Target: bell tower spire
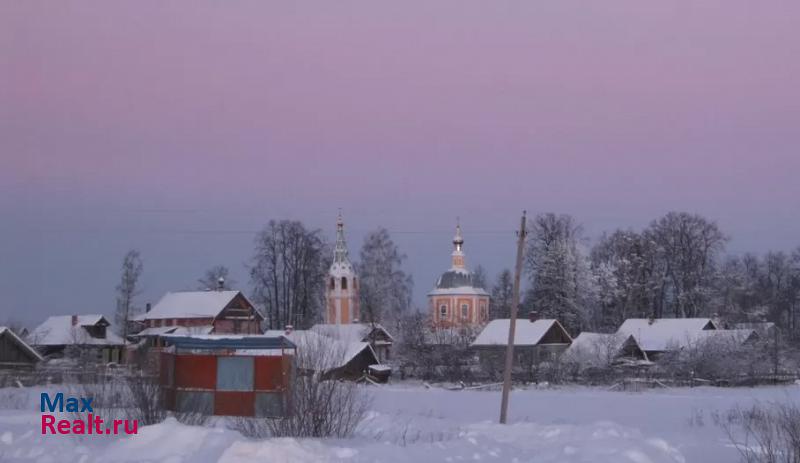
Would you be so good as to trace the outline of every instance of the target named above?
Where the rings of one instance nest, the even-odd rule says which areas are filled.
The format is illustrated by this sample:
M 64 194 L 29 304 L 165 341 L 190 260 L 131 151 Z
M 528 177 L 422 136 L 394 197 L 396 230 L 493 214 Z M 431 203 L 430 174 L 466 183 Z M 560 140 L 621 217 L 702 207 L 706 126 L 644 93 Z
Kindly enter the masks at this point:
M 353 266 L 349 259 L 347 246 L 344 233 L 344 223 L 341 209 L 339 209 L 336 224 L 336 240 L 333 251 L 333 260 L 327 276 L 326 287 L 326 301 L 325 322 L 331 324 L 342 324 L 353 323 L 359 319 L 359 299 L 358 295 L 359 285 L 358 279 Z
M 465 269 L 465 263 L 463 249 L 463 245 L 464 241 L 462 235 L 460 225 L 460 219 L 457 217 L 456 233 L 453 239 L 454 250 L 452 254 L 452 269 Z

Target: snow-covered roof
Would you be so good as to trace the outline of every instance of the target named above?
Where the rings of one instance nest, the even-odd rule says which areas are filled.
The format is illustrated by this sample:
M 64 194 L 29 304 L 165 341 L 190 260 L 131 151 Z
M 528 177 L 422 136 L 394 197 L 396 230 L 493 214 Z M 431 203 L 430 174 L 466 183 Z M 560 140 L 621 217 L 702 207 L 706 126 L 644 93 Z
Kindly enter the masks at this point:
M 169 326 L 153 327 L 147 328 L 132 336 L 140 337 L 170 335 L 205 335 L 210 334 L 213 329 L 213 325 L 204 325 L 200 326 L 194 326 L 190 327 L 178 326 Z
M 365 350 L 369 350 L 376 359 L 378 359 L 368 342 L 346 342 L 330 337 L 321 335 L 311 330 L 293 330 L 288 334 L 282 330 L 267 330 L 265 336 L 283 336 L 297 346 L 298 355 L 297 359 L 299 368 L 316 368 L 329 369 L 342 367 L 346 365 L 354 358 Z M 311 359 L 303 353 L 314 349 L 323 349 L 329 355 L 324 355 L 319 359 Z M 302 363 L 311 361 L 315 365 L 306 365 Z
M 485 289 L 477 287 L 467 286 L 458 286 L 460 287 L 448 288 L 438 288 L 433 290 L 428 293 L 429 296 L 440 295 L 475 295 L 488 296 L 489 294 Z
M 394 339 L 385 328 L 379 324 L 355 323 L 349 324 L 315 324 L 310 330 L 324 336 L 332 337 L 341 341 L 350 342 L 367 342 L 370 334 L 375 330 L 381 330 L 392 340 Z
M 515 328 L 514 346 L 531 346 L 538 345 L 547 332 L 555 325 L 563 331 L 565 335 L 569 336 L 557 320 L 553 319 L 540 319 L 532 322 L 523 318 L 517 320 Z M 474 346 L 484 346 L 507 345 L 509 332 L 510 319 L 497 319 L 490 321 L 472 344 Z
M 692 343 L 703 329 L 716 329 L 715 323 L 709 318 L 685 318 L 681 319 L 626 319 L 616 333 L 626 337 L 632 335 L 642 350 L 661 352 L 674 348 L 680 348 Z
M 185 292 L 168 292 L 149 312 L 144 315 L 143 319 L 164 319 L 187 318 L 215 318 L 241 291 L 187 291 Z
M 94 326 L 101 322 L 108 323 L 102 315 L 93 314 L 89 315 L 78 315 L 76 325 L 72 325 L 72 315 L 58 316 L 51 316 L 29 334 L 28 339 L 32 345 L 39 346 L 84 345 L 124 345 L 123 339 L 114 333 L 109 325 L 106 329 L 106 338 L 95 338 L 84 328 Z
M 11 337 L 11 339 L 23 349 L 40 361 L 43 360 L 42 356 L 34 349 L 23 340 L 12 330 L 4 326 L 0 326 L 0 336 L 5 334 Z
M 615 334 L 588 332 L 583 332 L 573 339 L 572 343 L 566 352 L 585 349 L 594 349 L 598 346 L 606 346 L 610 344 L 617 345 L 617 347 L 621 348 L 625 338 Z
M 722 329 L 718 330 L 707 330 L 697 333 L 696 341 L 701 342 L 713 342 L 737 344 L 738 345 L 746 342 L 753 338 L 757 338 L 758 336 L 755 330 L 749 329 Z

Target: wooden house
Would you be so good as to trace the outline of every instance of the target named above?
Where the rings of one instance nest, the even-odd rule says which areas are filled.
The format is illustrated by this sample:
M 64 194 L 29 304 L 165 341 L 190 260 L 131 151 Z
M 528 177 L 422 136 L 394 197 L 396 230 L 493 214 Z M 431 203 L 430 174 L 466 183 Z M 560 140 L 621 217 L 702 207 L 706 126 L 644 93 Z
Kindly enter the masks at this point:
M 318 334 L 310 330 L 295 330 L 288 328 L 284 330 L 269 330 L 264 334 L 271 337 L 283 336 L 297 346 L 297 368 L 302 373 L 309 373 L 318 372 L 326 379 L 359 380 L 370 372 L 370 367 L 380 364 L 374 351 L 368 342 L 349 342 Z
M 376 354 L 379 363 L 385 363 L 391 359 L 391 349 L 395 339 L 390 334 L 381 324 L 375 323 L 353 323 L 349 324 L 317 324 L 312 326 L 311 331 L 321 335 L 331 337 L 338 340 L 350 343 L 355 342 L 368 342 Z
M 9 328 L 0 326 L 0 369 L 33 368 L 39 361 L 43 360 L 42 356 Z
M 533 314 L 527 319 L 523 318 L 518 320 L 515 326 L 514 349 L 514 365 L 529 370 L 543 362 L 553 361 L 571 345 L 572 339 L 564 327 L 556 319 L 539 319 Z M 508 341 L 510 319 L 495 319 L 488 323 L 470 346 L 477 351 L 482 364 L 487 367 L 492 365 L 501 367 Z
M 681 319 L 626 319 L 617 331 L 618 335 L 625 338 L 632 335 L 639 346 L 647 355 L 648 359 L 653 360 L 665 352 L 680 350 L 691 345 L 696 341 L 703 331 L 716 330 L 717 326 L 711 318 L 685 318 Z
M 143 326 L 143 330 L 136 334 L 135 337 L 151 339 L 151 345 L 158 346 L 163 344 L 157 338 L 168 335 L 236 334 L 261 334 L 261 324 L 263 317 L 240 291 L 220 290 L 208 291 L 169 292 L 151 309 L 138 317 L 137 321 Z
M 110 324 L 104 316 L 96 314 L 78 315 L 51 316 L 29 334 L 27 341 L 39 351 L 44 357 L 77 357 L 84 361 L 108 363 L 109 362 L 122 362 L 124 354 L 124 340 L 112 331 Z

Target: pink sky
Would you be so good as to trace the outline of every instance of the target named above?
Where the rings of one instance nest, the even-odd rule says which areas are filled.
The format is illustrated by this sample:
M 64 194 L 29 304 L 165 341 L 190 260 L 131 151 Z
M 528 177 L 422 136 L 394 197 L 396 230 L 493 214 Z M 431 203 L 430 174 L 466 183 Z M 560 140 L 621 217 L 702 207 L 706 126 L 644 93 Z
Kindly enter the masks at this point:
M 144 297 L 154 299 L 167 290 L 191 284 L 204 267 L 221 262 L 235 268 L 244 284 L 252 232 L 271 218 L 292 217 L 331 231 L 337 206 L 346 209 L 354 254 L 364 232 L 377 226 L 423 234 L 398 234 L 416 281 L 417 303 L 448 262 L 450 230 L 457 214 L 464 221 L 469 262 L 482 262 L 493 272 L 510 265 L 513 244 L 502 235 L 468 232 L 512 229 L 521 209 L 575 214 L 592 236 L 616 226 L 640 227 L 669 210 L 697 211 L 717 220 L 732 237 L 730 251 L 785 249 L 800 245 L 800 27 L 800 4 L 796 1 L 746 1 L 462 2 L 264 2 L 260 1 L 78 2 L 9 1 L 0 3 L 0 208 L 5 218 L 0 225 L 0 291 L 11 295 L 10 308 L 35 313 L 85 311 L 110 311 L 119 258 L 131 246 L 142 248 L 148 273 Z M 89 279 L 93 295 L 63 295 Z

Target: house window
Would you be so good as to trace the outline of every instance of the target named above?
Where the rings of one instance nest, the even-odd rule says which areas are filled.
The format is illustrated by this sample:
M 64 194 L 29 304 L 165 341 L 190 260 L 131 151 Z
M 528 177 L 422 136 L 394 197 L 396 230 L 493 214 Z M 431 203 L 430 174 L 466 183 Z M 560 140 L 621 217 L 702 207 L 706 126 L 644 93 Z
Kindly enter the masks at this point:
M 440 319 L 447 319 L 447 305 L 443 304 L 440 307 Z
M 462 304 L 461 307 L 461 315 L 462 319 L 467 319 L 468 317 L 468 311 L 469 309 L 468 304 Z
M 342 277 L 341 282 L 341 288 L 344 290 L 348 289 L 347 288 L 347 281 L 346 277 Z

